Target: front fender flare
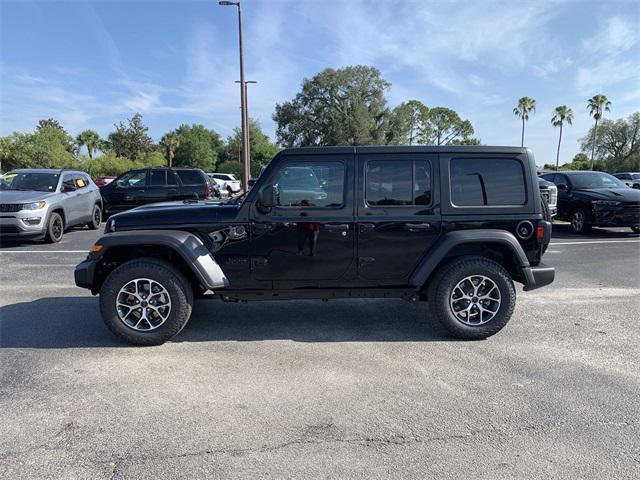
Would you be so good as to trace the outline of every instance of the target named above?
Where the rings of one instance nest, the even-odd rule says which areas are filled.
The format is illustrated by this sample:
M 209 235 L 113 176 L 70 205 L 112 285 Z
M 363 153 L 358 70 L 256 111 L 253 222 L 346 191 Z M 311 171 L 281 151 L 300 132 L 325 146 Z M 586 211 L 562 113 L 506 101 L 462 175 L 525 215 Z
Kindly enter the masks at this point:
M 169 248 L 181 256 L 202 285 L 212 290 L 229 286 L 229 281 L 219 265 L 211 255 L 210 252 L 198 237 L 189 232 L 176 230 L 139 230 L 108 233 L 97 240 L 96 244 L 101 245 L 100 257 L 104 257 L 113 247 L 161 246 Z

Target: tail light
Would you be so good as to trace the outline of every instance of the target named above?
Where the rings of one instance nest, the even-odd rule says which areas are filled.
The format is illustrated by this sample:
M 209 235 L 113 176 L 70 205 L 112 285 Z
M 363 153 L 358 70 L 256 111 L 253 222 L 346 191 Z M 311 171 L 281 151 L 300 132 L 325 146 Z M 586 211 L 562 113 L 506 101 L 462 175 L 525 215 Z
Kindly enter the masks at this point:
M 206 185 L 205 190 L 205 198 L 206 198 L 210 197 L 212 193 L 212 189 L 210 185 Z
M 538 225 L 537 230 L 536 237 L 538 241 L 542 241 L 544 239 L 545 233 L 545 229 L 544 225 Z

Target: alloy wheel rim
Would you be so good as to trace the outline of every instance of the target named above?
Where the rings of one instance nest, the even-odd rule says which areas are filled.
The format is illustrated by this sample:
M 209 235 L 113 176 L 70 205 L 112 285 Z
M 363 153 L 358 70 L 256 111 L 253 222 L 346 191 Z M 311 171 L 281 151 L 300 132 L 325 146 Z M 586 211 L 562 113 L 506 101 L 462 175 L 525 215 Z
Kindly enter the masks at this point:
M 95 225 L 99 225 L 100 223 L 100 210 L 97 206 L 94 211 L 94 223 Z
M 119 291 L 115 301 L 116 311 L 121 322 L 131 329 L 142 332 L 147 332 L 156 329 L 165 323 L 171 313 L 171 301 L 170 296 L 166 288 L 156 280 L 145 278 L 137 278 L 126 283 Z
M 500 308 L 501 304 L 501 295 L 500 290 L 494 281 L 488 277 L 483 275 L 471 275 L 461 280 L 452 290 L 450 297 L 450 308 L 457 320 L 466 325 L 473 326 L 477 326 L 485 324 L 494 319 Z
M 578 231 L 581 230 L 584 224 L 584 218 L 582 213 L 578 211 L 579 212 L 574 212 L 574 214 L 572 220 L 572 225 L 574 229 Z
M 54 238 L 57 239 L 61 237 L 62 233 L 62 220 L 59 218 L 55 218 L 52 225 L 52 233 Z

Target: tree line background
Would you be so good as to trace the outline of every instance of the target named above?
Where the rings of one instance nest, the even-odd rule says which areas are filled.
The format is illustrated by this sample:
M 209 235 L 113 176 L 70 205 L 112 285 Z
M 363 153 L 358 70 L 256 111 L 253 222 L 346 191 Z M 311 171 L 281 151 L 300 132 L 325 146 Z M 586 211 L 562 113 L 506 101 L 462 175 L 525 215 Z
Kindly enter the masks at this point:
M 392 109 L 388 107 L 385 93 L 391 86 L 373 66 L 355 66 L 339 69 L 327 68 L 310 79 L 304 79 L 299 93 L 291 100 L 275 106 L 276 143 L 272 143 L 256 120 L 250 119 L 251 174 L 256 177 L 281 147 L 336 145 L 481 145 L 481 140 L 475 137 L 472 123 L 447 107 L 428 107 L 418 100 L 409 100 Z M 183 125 L 163 135 L 157 143 L 149 135 L 141 115 L 137 113 L 125 122 L 119 122 L 105 139 L 93 130 L 85 130 L 74 138 L 53 118 L 41 120 L 33 132 L 15 132 L 0 139 L 0 172 L 18 168 L 78 168 L 87 171 L 91 176 L 116 175 L 134 168 L 165 165 L 198 167 L 204 170 L 241 174 L 241 131 L 237 127 L 225 141 L 218 133 L 201 124 Z M 545 164 L 544 169 L 595 169 L 605 171 L 640 171 L 640 111 L 625 119 L 610 120 L 602 117 L 610 110 L 611 102 L 605 95 L 597 95 L 588 100 L 587 107 L 595 123 L 580 141 L 581 152 L 569 162 L 559 165 L 559 154 L 563 128 L 572 125 L 573 110 L 564 104 L 555 109 L 550 119 L 552 126 L 559 128 L 557 164 Z M 522 97 L 512 112 L 522 120 L 522 142 L 524 146 L 526 121 L 535 113 L 535 99 Z

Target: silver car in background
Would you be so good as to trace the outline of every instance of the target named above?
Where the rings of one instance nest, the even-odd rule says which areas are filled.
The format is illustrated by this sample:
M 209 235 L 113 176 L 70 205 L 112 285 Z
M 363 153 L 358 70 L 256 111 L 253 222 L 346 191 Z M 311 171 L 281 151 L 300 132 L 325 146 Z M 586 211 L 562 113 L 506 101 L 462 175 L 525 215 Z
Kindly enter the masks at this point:
M 87 173 L 74 170 L 46 169 L 21 169 L 11 171 L 4 175 L 0 184 L 0 242 L 24 238 L 35 239 L 44 239 L 48 242 L 55 243 L 60 241 L 66 229 L 80 225 L 86 225 L 91 229 L 99 228 L 102 216 L 102 200 L 99 189 L 93 182 Z

